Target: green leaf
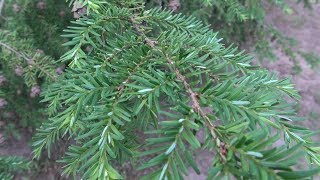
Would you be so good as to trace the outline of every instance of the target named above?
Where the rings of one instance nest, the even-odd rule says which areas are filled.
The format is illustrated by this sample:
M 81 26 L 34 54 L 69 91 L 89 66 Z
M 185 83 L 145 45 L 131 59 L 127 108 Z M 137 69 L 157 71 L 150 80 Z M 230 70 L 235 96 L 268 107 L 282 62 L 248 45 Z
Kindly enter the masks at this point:
M 168 163 L 166 163 L 162 169 L 159 179 L 160 180 L 164 179 L 164 177 L 168 167 Z
M 223 169 L 223 165 L 219 165 L 217 166 L 216 166 L 210 169 L 207 179 L 210 180 L 214 180 L 214 177 Z
M 198 167 L 197 166 L 197 165 L 193 159 L 192 155 L 188 152 L 190 151 L 185 151 L 184 154 L 185 152 L 185 156 L 187 160 L 187 161 L 199 176 L 200 172 L 200 171 Z
M 250 101 L 232 101 L 232 104 L 242 106 L 251 104 L 250 103 Z
M 175 149 L 176 145 L 175 141 L 174 143 L 171 144 L 171 145 L 165 153 L 167 155 L 168 155 Z
M 197 139 L 190 131 L 191 130 L 186 130 L 182 132 L 182 135 L 190 144 L 191 145 L 195 148 L 199 148 L 201 147 L 200 143 Z
M 310 177 L 320 172 L 320 168 L 314 168 L 316 169 L 302 171 L 286 172 L 278 172 L 277 174 L 281 177 L 285 179 L 293 179 L 291 180 L 296 179 L 301 179 L 305 178 Z
M 260 158 L 264 157 L 262 156 L 264 155 L 259 152 L 248 151 L 247 153 L 246 151 L 246 154 Z
M 137 92 L 142 93 L 149 92 L 154 90 L 155 89 L 147 88 L 145 89 L 140 90 Z
M 271 154 L 269 158 L 265 159 L 271 161 L 276 161 L 284 158 L 287 157 L 296 151 L 300 148 L 302 147 L 303 143 L 299 143 L 294 146 L 288 149 L 283 150 L 282 152 Z
M 108 172 L 109 177 L 113 179 L 123 179 L 123 178 L 113 167 L 108 164 L 107 163 L 106 168 Z

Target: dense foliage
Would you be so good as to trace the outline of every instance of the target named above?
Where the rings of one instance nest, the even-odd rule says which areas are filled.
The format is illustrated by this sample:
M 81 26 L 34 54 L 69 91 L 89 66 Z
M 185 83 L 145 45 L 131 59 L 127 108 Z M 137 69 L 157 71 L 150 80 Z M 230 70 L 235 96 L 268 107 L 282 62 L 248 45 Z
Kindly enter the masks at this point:
M 232 175 L 238 178 L 273 179 L 298 177 L 303 178 L 313 175 L 318 172 L 318 168 L 294 172 L 293 168 L 303 156 L 311 163 L 320 165 L 318 148 L 310 138 L 314 132 L 295 124 L 295 112 L 288 101 L 288 97 L 295 98 L 299 97 L 288 79 L 279 79 L 267 71 L 250 65 L 252 58 L 232 47 L 225 47 L 213 31 L 194 18 L 158 9 L 145 10 L 143 5 L 134 1 L 110 1 L 100 4 L 88 1 L 89 16 L 82 16 L 66 29 L 63 36 L 71 39 L 64 45 L 71 46 L 70 50 L 62 56 L 61 61 L 70 62 L 70 67 L 60 80 L 50 85 L 44 95 L 44 102 L 49 103 L 50 120 L 42 125 L 34 140 L 35 156 L 39 157 L 44 148 L 50 150 L 51 144 L 67 135 L 76 141 L 70 146 L 61 162 L 66 164 L 64 173 L 75 175 L 79 174 L 85 179 L 118 179 L 122 178 L 114 165 L 116 161 L 121 163 L 134 159 L 149 159 L 138 166 L 138 170 L 149 169 L 147 177 L 159 179 L 181 179 L 188 174 L 188 166 L 192 167 L 197 173 L 201 173 L 193 159 L 194 153 L 198 148 L 204 148 L 217 153 L 207 174 L 209 179 Z M 281 138 L 284 134 L 283 145 L 276 144 Z M 202 138 L 196 135 L 201 131 L 205 134 Z M 83 50 L 90 46 L 90 53 Z M 138 138 L 142 132 L 144 138 Z
M 48 83 L 55 81 L 63 69 L 59 69 L 60 63 L 56 63 L 56 59 L 60 57 L 66 49 L 61 46 L 63 39 L 60 35 L 63 29 L 69 21 L 67 15 L 67 6 L 55 5 L 54 7 L 55 2 L 49 1 L 40 3 L 37 1 L 29 0 L 31 1 L 6 1 L 2 11 L 3 16 L 1 20 L 0 40 L 1 52 L 1 84 L 2 98 L 9 102 L 1 108 L 7 108 L 6 111 L 10 112 L 15 111 L 18 116 L 22 118 L 21 123 L 22 127 L 32 126 L 37 127 L 44 113 L 39 112 L 40 106 L 36 97 L 40 94 L 41 86 L 45 86 Z M 63 17 L 59 16 L 59 12 L 65 12 Z M 48 9 L 47 6 L 51 6 L 58 9 Z M 64 17 L 65 19 L 59 20 Z
M 36 127 L 43 122 L 34 138 L 33 144 L 35 157 L 39 158 L 46 149 L 50 157 L 52 145 L 68 138 L 70 143 L 64 158 L 59 161 L 64 164 L 64 174 L 85 179 L 121 179 L 120 166 L 129 160 L 136 170 L 145 170 L 146 178 L 159 179 L 182 179 L 188 175 L 190 165 L 196 173 L 205 173 L 200 171 L 195 160 L 196 152 L 201 148 L 216 153 L 212 163 L 208 170 L 208 179 L 218 179 L 225 176 L 249 179 L 301 179 L 309 177 L 319 172 L 320 158 L 318 145 L 310 139 L 317 133 L 298 125 L 293 102 L 300 98 L 289 79 L 280 79 L 266 70 L 251 65 L 252 58 L 233 46 L 226 46 L 222 43 L 236 42 L 240 45 L 250 37 L 260 41 L 253 41 L 260 56 L 264 58 L 270 58 L 270 42 L 275 38 L 292 55 L 292 51 L 287 47 L 291 41 L 273 28 L 265 24 L 265 13 L 263 1 L 241 0 L 198 0 L 194 1 L 186 0 L 157 1 L 117 0 L 102 1 L 98 0 L 69 1 L 75 19 L 60 38 L 59 34 L 71 18 L 71 14 L 63 1 L 12 1 L 8 0 L 4 8 L 4 17 L 1 21 L 0 42 L 1 50 L 0 107 L 3 112 L 15 111 L 22 119 L 18 124 L 23 127 Z M 12 177 L 12 171 L 26 169 L 29 165 L 26 161 L 15 157 L 0 157 L 0 161 L 5 165 L 0 167 L 0 176 Z M 289 6 L 282 0 L 270 0 L 269 3 L 279 6 L 287 13 L 291 13 Z M 309 169 L 295 169 L 302 158 L 310 165 Z M 305 56 L 310 58 L 315 65 L 317 58 L 315 54 L 300 52 Z M 37 96 L 43 90 L 43 104 L 39 104 Z M 24 166 L 11 168 L 12 162 L 20 163 Z M 65 74 L 63 70 L 64 63 L 68 65 Z M 49 106 L 45 111 L 42 107 L 44 103 Z M 310 5 L 310 1 L 304 0 L 305 5 Z M 216 30 L 221 32 L 218 36 Z
M 39 103 L 40 99 L 38 96 L 46 85 L 56 80 L 59 74 L 63 73 L 63 64 L 55 62 L 67 49 L 61 45 L 64 39 L 60 35 L 71 19 L 71 14 L 67 5 L 64 0 L 53 1 L 49 0 L 45 1 L 27 0 L 7 0 L 0 3 L 1 14 L 0 21 L 0 120 L 0 146 L 6 146 L 6 140 L 13 139 L 18 140 L 27 132 L 31 132 L 43 122 L 47 118 L 44 105 Z M 14 157 L 0 156 L 0 179 L 6 179 L 13 176 L 15 170 L 23 169 L 22 157 Z
M 13 179 L 15 173 L 23 170 L 27 170 L 29 168 L 30 164 L 30 162 L 29 162 L 23 158 L 19 157 L 0 157 L 0 179 L 3 180 Z

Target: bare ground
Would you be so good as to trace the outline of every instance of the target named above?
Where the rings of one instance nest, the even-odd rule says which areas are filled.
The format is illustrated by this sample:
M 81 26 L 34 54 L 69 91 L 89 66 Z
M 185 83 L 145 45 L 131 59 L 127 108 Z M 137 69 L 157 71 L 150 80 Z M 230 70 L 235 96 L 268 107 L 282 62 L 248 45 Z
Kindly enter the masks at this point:
M 277 50 L 278 61 L 271 63 L 264 63 L 265 67 L 271 70 L 276 71 L 282 76 L 292 76 L 293 81 L 302 97 L 299 113 L 309 119 L 309 127 L 314 127 L 315 124 L 318 130 L 320 126 L 319 120 L 320 106 L 319 98 L 320 82 L 320 73 L 318 70 L 319 67 L 312 69 L 302 56 L 297 56 L 297 59 L 300 65 L 302 71 L 298 74 L 294 74 L 292 70 L 293 64 L 285 54 L 281 50 Z M 303 8 L 303 6 L 292 4 L 294 8 L 294 14 L 290 15 L 284 15 L 280 10 L 275 8 L 270 10 L 267 21 L 275 26 L 287 36 L 295 38 L 299 44 L 295 47 L 296 51 L 314 52 L 319 55 L 320 51 L 320 4 L 315 5 L 311 11 Z M 313 116 L 310 116 L 312 112 Z

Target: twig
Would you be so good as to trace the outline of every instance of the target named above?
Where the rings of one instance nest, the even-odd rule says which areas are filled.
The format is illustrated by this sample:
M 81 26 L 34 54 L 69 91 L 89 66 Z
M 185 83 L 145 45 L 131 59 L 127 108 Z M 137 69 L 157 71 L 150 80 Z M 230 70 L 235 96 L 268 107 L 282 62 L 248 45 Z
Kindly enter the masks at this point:
M 0 45 L 15 53 L 16 55 L 24 59 L 29 63 L 31 61 L 33 60 L 29 58 L 23 54 L 14 49 L 10 46 L 2 42 L 0 42 Z
M 200 96 L 195 92 L 194 92 L 184 76 L 181 73 L 174 65 L 174 63 L 171 59 L 168 54 L 166 54 L 166 58 L 168 62 L 173 68 L 178 79 L 183 82 L 185 88 L 191 99 L 192 107 L 192 109 L 196 112 L 205 120 L 205 124 L 210 131 L 211 134 L 214 140 L 216 141 L 217 145 L 220 149 L 219 153 L 224 160 L 227 155 L 228 150 L 227 149 L 227 144 L 220 140 L 215 131 L 216 127 L 211 123 L 210 119 L 207 115 L 207 113 L 203 111 L 198 100 L 198 96 Z
M 173 66 L 175 73 L 176 74 L 178 79 L 183 82 L 185 88 L 188 94 L 190 95 L 192 104 L 192 109 L 197 113 L 205 120 L 205 124 L 209 130 L 211 135 L 216 142 L 217 146 L 220 148 L 219 152 L 221 156 L 221 158 L 225 159 L 227 155 L 227 151 L 228 152 L 226 143 L 220 140 L 218 136 L 215 131 L 216 127 L 211 123 L 210 119 L 200 106 L 198 99 L 198 93 L 194 92 L 184 76 L 181 73 L 174 65 L 174 63 L 171 59 L 168 54 L 166 54 L 166 58 L 169 64 Z M 145 40 L 145 41 L 151 48 L 155 48 L 157 41 L 154 41 L 147 37 L 143 31 L 140 27 L 141 25 L 136 23 L 135 20 L 136 16 L 132 16 L 130 20 L 134 29 L 136 30 L 138 34 L 142 36 Z M 120 86 L 118 89 L 121 93 L 123 90 L 124 86 Z M 180 6 L 179 1 L 175 1 L 179 4 Z M 128 79 L 124 82 L 128 82 L 129 79 Z
M 193 110 L 198 113 L 199 113 L 202 118 L 205 119 L 206 124 L 210 130 L 214 130 L 215 128 L 213 124 L 211 122 L 206 113 L 206 112 L 203 111 L 198 101 L 198 97 L 197 99 L 198 94 L 191 89 L 191 87 L 184 76 L 180 73 L 179 69 L 178 69 L 174 67 L 175 74 L 176 74 L 178 79 L 183 82 L 185 88 L 189 94 L 191 98 L 192 106 Z M 168 55 L 166 55 L 167 60 L 170 65 L 174 65 L 174 63 Z M 216 138 L 215 136 L 214 138 Z
M 53 80 L 56 80 L 56 77 L 51 75 L 51 74 L 44 69 L 33 61 L 33 59 L 28 57 L 22 53 L 16 50 L 10 46 L 0 41 L 0 45 L 6 48 L 17 55 L 18 57 L 22 58 L 27 61 L 28 64 L 34 65 L 43 72 L 49 77 Z

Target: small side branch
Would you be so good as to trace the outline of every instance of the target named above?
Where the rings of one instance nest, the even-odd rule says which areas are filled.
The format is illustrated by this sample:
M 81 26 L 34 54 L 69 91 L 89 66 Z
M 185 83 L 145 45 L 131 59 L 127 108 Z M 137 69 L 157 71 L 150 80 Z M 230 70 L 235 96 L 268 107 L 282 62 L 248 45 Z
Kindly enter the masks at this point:
M 52 74 L 48 72 L 40 66 L 39 65 L 35 63 L 33 59 L 28 57 L 24 54 L 16 50 L 10 46 L 0 41 L 0 46 L 3 46 L 4 47 L 15 54 L 19 57 L 25 60 L 28 64 L 33 65 L 37 67 L 39 69 L 49 77 L 53 80 L 56 80 L 56 77 L 52 75 Z
M 28 63 L 32 61 L 31 58 L 29 58 L 22 53 L 19 52 L 10 46 L 2 42 L 0 42 L 0 45 L 6 48 L 17 55 L 19 57 L 25 59 Z
M 211 130 L 215 129 L 214 124 L 213 126 L 210 120 L 207 115 L 207 113 L 203 111 L 198 101 L 198 94 L 192 90 L 191 86 L 189 84 L 184 76 L 180 73 L 179 69 L 178 69 L 174 67 L 174 70 L 177 77 L 180 81 L 182 81 L 186 90 L 190 96 L 193 110 L 198 113 L 199 113 L 202 118 L 205 119 L 206 124 L 210 130 Z M 170 65 L 174 65 L 174 63 L 168 55 L 166 55 L 167 60 Z

